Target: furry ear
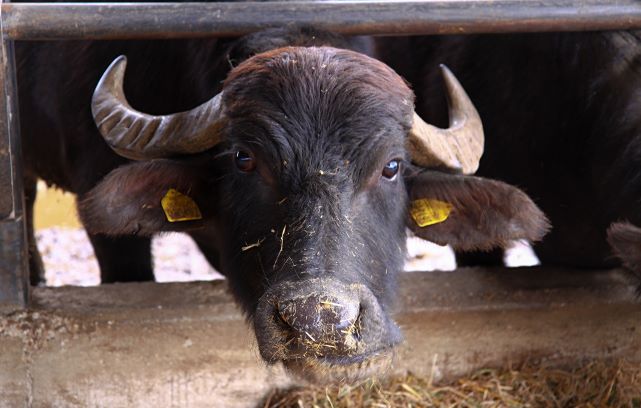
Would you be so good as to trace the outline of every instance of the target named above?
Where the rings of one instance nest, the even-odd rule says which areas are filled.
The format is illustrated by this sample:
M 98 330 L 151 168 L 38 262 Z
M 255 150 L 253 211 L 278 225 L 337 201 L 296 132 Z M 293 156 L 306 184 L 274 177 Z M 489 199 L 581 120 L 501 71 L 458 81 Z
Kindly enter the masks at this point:
M 408 222 L 409 227 L 417 236 L 442 245 L 449 244 L 455 249 L 464 251 L 475 250 L 487 250 L 497 247 L 505 247 L 510 240 L 525 239 L 531 241 L 541 240 L 549 228 L 549 222 L 543 213 L 526 194 L 517 188 L 499 181 L 471 176 L 457 175 L 426 171 L 407 179 L 411 207 Z M 434 219 L 426 221 L 419 219 L 426 214 Z M 431 203 L 435 203 L 437 208 L 430 208 Z
M 162 231 L 184 231 L 201 227 L 207 217 L 211 217 L 212 211 L 205 206 L 210 200 L 206 200 L 206 184 L 195 168 L 172 160 L 155 160 L 144 162 L 137 162 L 120 167 L 110 173 L 96 186 L 79 200 L 78 211 L 87 232 L 111 235 L 138 234 L 147 236 Z M 175 219 L 176 206 L 183 215 L 183 221 L 169 222 L 169 218 Z M 168 205 L 173 205 L 174 209 L 163 210 Z M 167 195 L 164 206 L 160 204 Z

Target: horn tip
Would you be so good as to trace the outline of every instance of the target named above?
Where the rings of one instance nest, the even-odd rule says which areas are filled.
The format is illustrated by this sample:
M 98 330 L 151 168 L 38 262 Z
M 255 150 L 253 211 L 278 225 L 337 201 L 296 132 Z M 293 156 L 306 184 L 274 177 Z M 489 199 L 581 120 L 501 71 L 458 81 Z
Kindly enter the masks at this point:
M 121 55 L 114 59 L 105 71 L 102 76 L 99 82 L 98 87 L 100 87 L 102 83 L 109 82 L 116 82 L 124 80 L 124 75 L 126 68 L 127 62 L 127 58 L 125 55 Z
M 93 92 L 91 103 L 91 109 L 94 120 L 99 114 L 101 109 L 100 105 L 114 93 L 118 93 L 118 89 L 122 94 L 122 84 L 127 62 L 126 56 L 120 55 L 112 61 L 108 68 L 106 69 Z
M 123 73 L 126 67 L 127 63 L 127 57 L 124 55 L 120 55 L 112 61 L 112 62 L 107 69 L 106 72 L 111 72 L 116 71 L 118 74 Z
M 451 71 L 446 64 L 442 63 L 440 63 L 439 66 L 439 68 L 442 70 L 440 71 L 449 72 L 451 73 Z
M 458 83 L 458 81 L 456 77 L 450 69 L 444 64 L 439 64 L 439 67 L 441 71 L 441 73 L 444 79 L 447 83 Z
M 125 55 L 121 55 L 114 59 L 105 71 L 102 76 L 95 90 L 94 94 L 94 98 L 100 93 L 104 87 L 110 87 L 108 88 L 116 87 L 119 83 L 121 87 L 123 81 L 127 63 L 127 58 Z

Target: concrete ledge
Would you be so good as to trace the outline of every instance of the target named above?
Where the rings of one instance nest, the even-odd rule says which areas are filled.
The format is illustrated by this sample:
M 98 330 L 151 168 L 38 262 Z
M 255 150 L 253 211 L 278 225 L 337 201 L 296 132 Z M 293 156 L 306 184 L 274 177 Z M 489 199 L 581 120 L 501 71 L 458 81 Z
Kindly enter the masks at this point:
M 254 407 L 271 387 L 293 384 L 280 367 L 267 367 L 260 361 L 252 332 L 228 293 L 224 282 L 119 284 L 88 288 L 35 288 L 32 309 L 5 314 L 0 320 L 0 405 L 44 407 L 54 406 L 105 407 Z M 481 367 L 541 358 L 564 364 L 596 358 L 620 358 L 641 361 L 641 304 L 635 295 L 634 287 L 623 271 L 574 271 L 546 268 L 518 269 L 461 269 L 454 272 L 410 273 L 401 275 L 397 320 L 404 330 L 406 341 L 399 351 L 395 371 L 440 376 L 458 375 Z

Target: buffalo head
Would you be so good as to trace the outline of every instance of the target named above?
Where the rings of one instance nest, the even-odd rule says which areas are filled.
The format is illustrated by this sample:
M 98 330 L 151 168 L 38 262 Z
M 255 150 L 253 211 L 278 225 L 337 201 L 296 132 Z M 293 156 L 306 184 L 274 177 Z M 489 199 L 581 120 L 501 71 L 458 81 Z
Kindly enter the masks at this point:
M 401 333 L 389 315 L 395 295 L 395 276 L 403 264 L 407 224 L 417 235 L 462 248 L 491 248 L 516 238 L 538 239 L 546 228 L 545 218 L 525 194 L 509 185 L 466 175 L 475 172 L 483 149 L 483 135 L 479 116 L 455 77 L 443 67 L 449 97 L 451 125 L 449 129 L 434 128 L 414 113 L 413 93 L 404 81 L 387 66 L 360 53 L 327 47 L 289 47 L 258 54 L 233 69 L 224 83 L 222 92 L 190 111 L 157 117 L 136 111 L 126 101 L 122 86 L 126 60 L 119 58 L 106 71 L 95 92 L 91 109 L 100 132 L 115 152 L 136 161 L 111 172 L 80 205 L 80 214 L 91 231 L 109 234 L 148 234 L 172 230 L 189 231 L 214 265 L 228 278 L 231 289 L 253 323 L 261 356 L 269 363 L 280 362 L 311 379 L 354 379 L 374 373 L 389 363 L 393 348 L 401 341 Z M 442 202 L 448 213 L 434 225 L 426 225 L 409 216 L 410 202 Z M 197 209 L 177 223 L 161 206 L 169 191 L 175 191 Z

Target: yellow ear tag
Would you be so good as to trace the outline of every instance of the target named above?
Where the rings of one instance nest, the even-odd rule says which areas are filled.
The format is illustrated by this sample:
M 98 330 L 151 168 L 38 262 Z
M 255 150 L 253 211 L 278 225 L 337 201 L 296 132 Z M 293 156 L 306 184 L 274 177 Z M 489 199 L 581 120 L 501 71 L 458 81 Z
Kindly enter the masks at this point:
M 169 189 L 165 195 L 161 200 L 161 205 L 168 221 L 171 222 L 175 222 L 188 221 L 202 219 L 202 216 L 199 208 L 195 202 L 189 197 L 174 189 Z
M 418 199 L 411 202 L 410 212 L 411 216 L 419 227 L 423 227 L 443 222 L 448 218 L 453 206 L 446 202 L 433 199 Z

